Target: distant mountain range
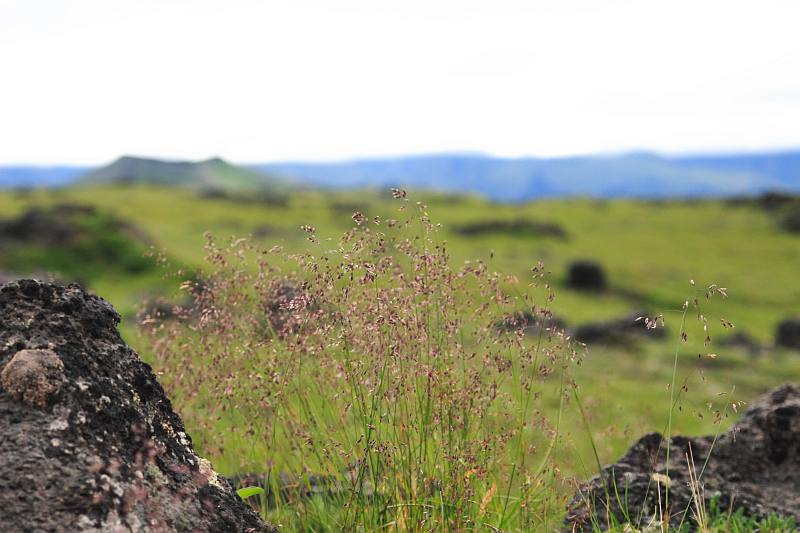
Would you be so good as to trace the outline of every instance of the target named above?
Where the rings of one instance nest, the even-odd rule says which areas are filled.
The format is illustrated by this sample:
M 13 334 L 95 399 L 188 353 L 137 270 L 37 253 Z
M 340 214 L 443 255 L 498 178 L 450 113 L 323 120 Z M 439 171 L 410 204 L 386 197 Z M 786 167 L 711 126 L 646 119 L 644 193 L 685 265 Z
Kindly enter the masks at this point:
M 479 155 L 454 155 L 450 154 L 380 158 L 327 163 L 273 163 L 238 166 L 217 158 L 199 162 L 172 162 L 126 156 L 105 167 L 0 167 L 0 187 L 38 187 L 61 186 L 72 183 L 98 183 L 143 182 L 237 191 L 286 187 L 290 184 L 326 188 L 384 187 L 399 186 L 481 194 L 497 201 L 515 202 L 544 197 L 582 196 L 603 198 L 624 197 L 659 198 L 751 195 L 769 191 L 800 192 L 800 150 L 779 152 L 725 155 L 663 156 L 647 153 L 637 153 L 609 156 L 587 156 L 560 158 L 501 158 Z
M 70 184 L 83 175 L 90 171 L 93 167 L 79 166 L 44 166 L 22 165 L 14 165 L 12 166 L 0 166 L 0 188 L 58 187 Z
M 668 157 L 645 153 L 634 153 L 616 156 L 590 156 L 559 158 L 499 158 L 476 155 L 437 155 L 374 159 L 335 163 L 282 163 L 258 165 L 251 168 L 289 177 L 308 185 L 330 187 L 389 186 L 398 185 L 480 193 L 494 200 L 515 202 L 544 197 L 582 196 L 606 198 L 615 197 L 640 197 L 647 198 L 749 195 L 771 190 L 800 192 L 800 150 L 776 153 Z

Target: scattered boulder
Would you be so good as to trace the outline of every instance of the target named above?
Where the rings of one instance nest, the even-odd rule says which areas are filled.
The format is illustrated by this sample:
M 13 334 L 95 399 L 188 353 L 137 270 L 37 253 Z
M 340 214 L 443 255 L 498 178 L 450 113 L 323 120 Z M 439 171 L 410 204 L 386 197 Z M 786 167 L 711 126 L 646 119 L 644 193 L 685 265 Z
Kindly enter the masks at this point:
M 568 287 L 579 290 L 590 291 L 604 291 L 607 287 L 607 282 L 604 270 L 599 264 L 593 261 L 585 260 L 580 260 L 569 264 L 566 283 Z
M 653 326 L 653 322 L 644 319 L 649 316 L 646 311 L 638 310 L 612 320 L 594 322 L 580 325 L 571 331 L 572 338 L 580 343 L 591 344 L 626 345 L 639 338 L 665 338 L 666 330 L 660 323 L 655 327 L 648 327 L 648 322 Z
M 198 196 L 203 199 L 216 200 L 222 200 L 244 204 L 261 204 L 274 207 L 286 207 L 289 202 L 289 195 L 278 191 L 271 191 L 263 190 L 257 191 L 237 192 L 214 186 L 202 187 L 198 192 Z
M 779 225 L 784 230 L 791 233 L 800 233 L 800 201 L 791 207 L 786 209 L 781 215 L 779 219 Z
M 269 237 L 273 237 L 278 234 L 280 234 L 280 229 L 272 225 L 268 224 L 258 224 L 252 231 L 252 236 L 257 239 L 264 239 Z
M 240 532 L 269 530 L 233 491 L 228 481 L 212 469 L 209 462 L 197 456 L 182 422 L 149 367 L 123 342 L 116 328 L 120 317 L 107 302 L 82 290 L 78 285 L 62 286 L 28 279 L 0 285 L 0 455 L 3 467 L 0 471 L 0 531 L 62 532 L 188 531 Z
M 642 528 L 659 516 L 668 516 L 672 526 L 691 523 L 692 501 L 691 476 L 703 474 L 700 479 L 701 493 L 706 505 L 713 498 L 718 498 L 720 509 L 742 508 L 747 516 L 764 518 L 773 513 L 800 521 L 800 386 L 784 385 L 753 402 L 730 431 L 721 434 L 715 444 L 713 436 L 692 438 L 678 437 L 671 438 L 669 468 L 666 464 L 666 438 L 656 433 L 645 435 L 615 464 L 605 467 L 602 473 L 581 486 L 570 502 L 565 529 L 571 531 L 592 531 L 608 529 L 610 516 L 619 524 L 630 523 L 636 529 Z M 690 459 L 695 472 L 689 472 Z
M 755 206 L 767 211 L 775 211 L 787 206 L 794 204 L 800 201 L 800 196 L 798 196 L 778 191 L 769 191 L 757 196 L 739 196 L 731 198 L 725 201 L 727 205 L 736 206 Z
M 724 347 L 738 348 L 747 352 L 751 355 L 758 355 L 765 349 L 759 341 L 747 333 L 742 331 L 740 331 L 731 335 L 720 338 L 717 342 L 719 346 Z
M 492 220 L 476 221 L 455 226 L 454 231 L 459 234 L 465 236 L 475 236 L 487 234 L 507 234 L 524 237 L 546 237 L 560 239 L 565 239 L 567 235 L 566 231 L 558 224 L 551 222 L 540 221 L 523 218 L 516 218 L 509 220 Z
M 495 324 L 497 330 L 505 332 L 521 331 L 527 335 L 538 336 L 540 332 L 544 331 L 548 334 L 553 334 L 559 331 L 565 331 L 566 327 L 566 323 L 561 319 L 555 316 L 548 310 L 539 310 L 535 314 L 528 310 L 523 310 L 507 316 L 501 321 Z
M 334 201 L 328 205 L 328 206 L 331 211 L 339 215 L 351 216 L 354 212 L 369 213 L 371 210 L 371 204 L 364 202 Z
M 282 339 L 290 335 L 298 333 L 313 319 L 320 317 L 326 313 L 319 305 L 306 284 L 286 279 L 276 278 L 270 282 L 265 300 L 263 304 L 266 321 L 266 335 L 275 336 Z
M 200 313 L 198 299 L 206 288 L 205 281 L 199 278 L 195 278 L 182 283 L 183 295 L 175 300 L 162 296 L 142 296 L 144 303 L 137 313 L 136 318 L 139 324 L 143 326 L 178 319 L 196 319 Z
M 776 329 L 775 340 L 776 346 L 800 350 L 800 319 L 788 319 L 781 322 Z
M 765 210 L 772 211 L 795 204 L 800 203 L 800 196 L 778 191 L 771 191 L 763 194 L 756 199 L 757 203 Z

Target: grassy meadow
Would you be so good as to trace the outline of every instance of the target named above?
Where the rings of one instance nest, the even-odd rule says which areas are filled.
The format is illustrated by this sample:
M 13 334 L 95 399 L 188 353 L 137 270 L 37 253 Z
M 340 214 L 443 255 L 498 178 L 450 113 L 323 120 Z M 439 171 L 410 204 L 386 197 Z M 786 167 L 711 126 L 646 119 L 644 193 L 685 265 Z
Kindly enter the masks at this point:
M 104 254 L 92 268 L 76 269 L 73 256 L 47 263 L 59 254 L 4 250 L 0 269 L 21 272 L 64 271 L 64 277 L 77 276 L 121 311 L 123 336 L 159 372 L 198 447 L 223 474 L 287 472 L 297 475 L 347 473 L 359 487 L 357 496 L 277 501 L 263 507 L 267 519 L 290 530 L 341 531 L 553 530 L 559 525 L 575 479 L 586 479 L 620 456 L 640 435 L 653 431 L 698 435 L 724 431 L 736 416 L 732 406 L 786 382 L 800 381 L 800 358 L 796 352 L 769 348 L 758 354 L 713 342 L 741 331 L 770 347 L 777 322 L 799 312 L 800 237 L 780 229 L 774 214 L 753 203 L 734 205 L 724 201 L 548 200 L 519 205 L 494 204 L 476 197 L 410 191 L 408 200 L 393 198 L 389 191 L 296 192 L 284 204 L 244 198 L 207 198 L 185 189 L 144 186 L 88 186 L 59 190 L 0 193 L 0 218 L 9 219 L 31 208 L 68 203 L 94 206 L 136 228 L 137 255 L 149 246 L 165 254 L 171 269 L 220 276 L 208 300 L 226 319 L 192 328 L 166 328 L 151 337 L 138 326 L 136 312 L 156 295 L 178 301 L 178 280 L 160 268 L 103 267 Z M 664 315 L 665 339 L 639 339 L 628 344 L 579 346 L 555 334 L 498 336 L 489 326 L 494 319 L 533 306 L 550 311 L 569 327 L 616 318 L 642 308 L 652 317 Z M 259 319 L 264 299 L 286 291 L 269 276 L 308 284 L 307 315 L 287 337 L 278 333 L 275 321 Z M 577 291 L 565 285 L 566 268 L 578 259 L 594 260 L 604 267 L 610 287 L 602 292 Z M 217 249 L 208 254 L 206 231 L 215 236 Z M 560 232 L 535 231 L 536 224 L 559 227 Z M 400 220 L 394 234 L 386 227 L 389 219 Z M 405 360 L 392 350 L 416 353 Z M 704 323 L 713 343 L 706 346 Z

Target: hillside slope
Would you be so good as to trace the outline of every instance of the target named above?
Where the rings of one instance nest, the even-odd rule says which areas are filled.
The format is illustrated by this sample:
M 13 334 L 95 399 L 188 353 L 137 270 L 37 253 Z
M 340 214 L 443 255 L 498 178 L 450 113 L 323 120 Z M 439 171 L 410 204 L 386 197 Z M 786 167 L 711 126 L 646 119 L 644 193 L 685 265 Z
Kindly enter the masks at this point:
M 260 172 L 231 164 L 219 158 L 214 158 L 198 162 L 182 161 L 167 161 L 127 156 L 123 156 L 106 166 L 95 169 L 81 178 L 80 182 L 88 184 L 140 183 L 188 187 L 203 189 L 217 189 L 227 191 L 237 191 L 280 188 L 286 185 L 268 175 Z

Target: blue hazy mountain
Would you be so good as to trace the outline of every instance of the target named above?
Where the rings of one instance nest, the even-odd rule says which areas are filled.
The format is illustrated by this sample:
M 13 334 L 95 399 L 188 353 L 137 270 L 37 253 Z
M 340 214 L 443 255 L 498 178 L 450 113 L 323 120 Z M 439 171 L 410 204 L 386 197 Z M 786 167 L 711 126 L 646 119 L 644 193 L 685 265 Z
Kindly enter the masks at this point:
M 283 163 L 259 165 L 253 168 L 294 179 L 305 184 L 328 187 L 390 186 L 426 187 L 451 191 L 477 192 L 498 201 L 520 201 L 541 197 L 567 196 L 656 198 L 667 197 L 728 196 L 754 194 L 770 190 L 800 192 L 800 151 L 774 153 L 669 157 L 646 153 L 558 158 L 497 158 L 478 155 L 435 155 L 372 159 L 333 163 Z
M 14 166 L 0 166 L 0 188 L 24 188 L 47 187 L 58 187 L 69 184 L 92 169 L 90 167 L 70 166 L 32 166 L 16 165 Z
M 738 173 L 759 176 L 770 177 L 777 181 L 780 186 L 795 190 L 800 186 L 800 151 L 785 152 L 756 155 L 725 155 L 721 156 L 703 155 L 679 158 L 673 161 L 685 168 L 701 168 L 730 173 Z
M 241 186 L 240 182 L 274 184 L 276 176 L 297 185 L 330 188 L 382 187 L 399 186 L 481 194 L 494 200 L 515 202 L 544 197 L 583 196 L 604 198 L 625 197 L 657 198 L 752 195 L 768 191 L 800 192 L 800 150 L 784 152 L 664 156 L 644 152 L 618 155 L 553 158 L 502 158 L 472 154 L 442 154 L 377 158 L 325 163 L 290 162 L 248 165 L 248 170 L 213 160 L 192 166 L 193 172 L 179 174 L 189 180 L 206 181 L 206 166 L 212 169 L 216 186 Z M 79 180 L 90 182 L 114 182 L 118 179 L 123 166 L 125 181 L 171 182 L 154 174 L 173 167 L 150 160 L 144 167 L 137 158 L 136 169 L 146 168 L 147 172 L 128 172 L 132 158 L 123 158 L 111 165 L 94 169 L 75 167 L 0 167 L 0 187 L 60 186 Z M 246 179 L 231 179 L 232 175 Z

